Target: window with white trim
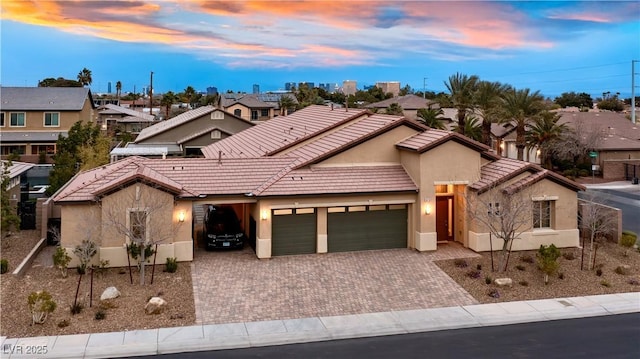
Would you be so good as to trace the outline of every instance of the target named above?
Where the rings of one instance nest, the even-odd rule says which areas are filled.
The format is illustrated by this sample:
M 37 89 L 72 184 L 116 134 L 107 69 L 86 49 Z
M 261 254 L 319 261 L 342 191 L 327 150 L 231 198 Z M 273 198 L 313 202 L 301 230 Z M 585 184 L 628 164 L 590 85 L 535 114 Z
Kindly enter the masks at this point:
M 10 126 L 13 127 L 24 127 L 26 126 L 25 113 L 23 112 L 14 112 L 10 113 Z
M 127 208 L 127 226 L 129 233 L 128 242 L 134 242 L 139 243 L 143 241 L 147 243 L 149 235 L 148 229 L 150 216 L 149 217 L 148 209 L 144 208 Z
M 533 201 L 533 229 L 552 228 L 552 215 L 553 211 L 554 201 L 544 200 L 540 201 Z
M 58 127 L 60 126 L 59 121 L 59 113 L 55 112 L 45 112 L 44 115 L 44 127 Z

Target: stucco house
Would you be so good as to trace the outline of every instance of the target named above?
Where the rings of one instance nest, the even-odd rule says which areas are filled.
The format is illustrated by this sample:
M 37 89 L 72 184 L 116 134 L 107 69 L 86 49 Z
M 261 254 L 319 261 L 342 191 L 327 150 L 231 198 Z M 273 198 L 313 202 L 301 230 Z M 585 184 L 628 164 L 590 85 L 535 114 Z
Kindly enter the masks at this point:
M 117 130 L 123 132 L 127 132 L 135 135 L 139 134 L 141 130 L 153 124 L 155 120 L 155 116 L 128 108 L 113 104 L 106 104 L 98 107 L 97 110 L 97 122 L 103 130 L 110 134 L 114 134 Z
M 397 96 L 367 105 L 364 107 L 371 109 L 377 109 L 379 113 L 384 113 L 388 107 L 395 103 L 402 107 L 403 113 L 404 116 L 411 119 L 417 119 L 417 112 L 419 109 L 428 108 L 438 109 L 439 105 L 437 102 L 412 94 L 401 96 Z
M 336 109 L 316 105 L 254 126 L 203 148 L 204 158 L 178 158 L 156 159 L 132 157 L 79 174 L 55 194 L 53 199 L 61 208 L 63 247 L 72 248 L 87 234 L 80 229 L 90 215 L 99 232 L 95 237 L 101 247 L 100 259 L 109 259 L 112 265 L 126 265 L 125 243 L 128 237 L 113 232 L 107 224 L 115 218 L 122 225 L 133 211 L 148 211 L 149 226 L 153 218 L 174 233 L 161 244 L 162 257 L 173 256 L 181 260 L 191 260 L 200 215 L 198 209 L 210 204 L 231 205 L 237 213 L 258 257 L 393 248 L 410 248 L 420 251 L 433 251 L 452 240 L 476 251 L 489 250 L 489 233 L 470 216 L 468 198 L 483 199 L 497 190 L 508 196 L 520 198 L 537 211 L 526 218 L 527 228 L 513 245 L 514 249 L 536 249 L 542 244 L 553 243 L 560 248 L 579 245 L 577 222 L 577 191 L 584 190 L 582 186 L 533 164 L 500 157 L 483 145 L 454 132 L 429 129 L 405 117 L 376 114 L 360 109 Z M 156 212 L 148 201 L 165 203 L 166 208 Z
M 69 130 L 77 121 L 93 121 L 95 108 L 90 89 L 79 87 L 0 87 L 0 95 L 2 99 L 0 103 L 0 155 L 4 158 L 13 153 L 20 154 L 20 161 L 35 163 L 39 162 L 40 153 L 45 153 L 48 161 L 56 151 L 56 141 L 60 135 L 67 136 Z

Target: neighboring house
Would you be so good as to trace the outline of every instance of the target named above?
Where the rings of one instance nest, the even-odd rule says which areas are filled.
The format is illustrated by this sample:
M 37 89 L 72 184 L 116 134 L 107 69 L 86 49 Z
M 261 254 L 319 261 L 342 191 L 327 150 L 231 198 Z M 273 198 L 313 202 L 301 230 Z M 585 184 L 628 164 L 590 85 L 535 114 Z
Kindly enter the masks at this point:
M 13 153 L 19 154 L 22 161 L 34 163 L 39 162 L 41 153 L 46 153 L 47 161 L 51 161 L 51 157 L 56 151 L 56 142 L 59 136 L 67 136 L 69 130 L 77 121 L 93 121 L 95 116 L 94 112 L 95 108 L 90 89 L 79 87 L 0 87 L 1 100 L 0 107 L 0 153 L 3 158 Z
M 17 161 L 12 161 L 10 166 L 8 175 L 9 179 L 7 190 L 10 200 L 20 201 L 21 197 L 21 182 L 26 182 L 26 180 L 23 180 L 29 170 L 36 166 L 32 163 L 21 162 Z M 1 160 L 2 165 L 1 169 L 4 170 L 4 166 L 7 161 Z
M 162 147 L 166 148 L 165 155 L 176 156 L 202 156 L 201 148 L 253 126 L 254 124 L 212 106 L 204 106 L 183 113 L 168 120 L 164 120 L 142 130 L 133 143 L 127 144 L 128 154 L 142 155 L 146 152 L 140 153 L 130 149 L 149 148 L 147 147 L 157 148 Z M 153 153 L 157 155 L 162 153 Z
M 131 109 L 113 104 L 108 104 L 98 107 L 97 111 L 98 115 L 97 122 L 103 130 L 110 134 L 113 134 L 118 131 L 121 132 L 127 132 L 136 135 L 143 129 L 151 125 L 155 120 L 154 116 Z
M 598 133 L 594 136 L 597 140 L 593 149 L 597 156 L 593 161 L 601 169 L 603 178 L 608 179 L 621 179 L 630 177 L 625 175 L 625 163 L 629 166 L 636 166 L 636 178 L 640 175 L 638 168 L 640 164 L 640 124 L 633 124 L 624 114 L 608 111 L 601 111 L 579 112 L 561 110 L 557 112 L 561 115 L 560 123 L 566 123 L 569 127 L 574 129 L 578 128 L 581 133 L 587 134 Z
M 492 147 L 497 153 L 506 158 L 517 159 L 516 134 L 516 128 L 515 123 L 509 122 L 504 123 L 492 123 L 491 130 Z M 525 147 L 524 152 L 524 161 L 539 164 L 541 163 L 539 148 L 529 148 Z
M 529 206 L 539 208 L 530 217 L 525 231 L 512 246 L 514 250 L 537 249 L 542 244 L 554 243 L 558 248 L 579 246 L 577 223 L 577 192 L 585 187 L 533 164 L 498 157 L 486 146 L 453 132 L 429 129 L 405 117 L 373 114 L 366 110 L 350 109 L 333 110 L 329 107 L 313 105 L 286 116 L 264 122 L 203 148 L 204 158 L 180 158 L 152 159 L 132 157 L 93 170 L 81 172 L 54 195 L 53 199 L 61 208 L 63 246 L 71 248 L 82 240 L 82 223 L 93 223 L 99 230 L 95 238 L 101 248 L 98 260 L 108 259 L 113 266 L 126 265 L 125 236 L 114 234 L 106 225 L 107 207 L 119 205 L 117 215 L 123 224 L 131 211 L 146 211 L 151 205 L 124 199 L 143 197 L 142 193 L 155 193 L 154 199 L 168 205 L 169 210 L 156 214 L 149 211 L 148 223 L 163 223 L 180 229 L 161 246 L 160 258 L 173 256 L 181 260 L 192 260 L 196 223 L 202 223 L 201 208 L 213 204 L 233 206 L 258 258 L 284 255 L 396 248 L 411 248 L 421 251 L 436 251 L 440 243 L 454 241 L 477 251 L 489 250 L 489 233 L 473 220 L 466 205 L 468 198 L 483 199 L 495 188 L 521 199 Z M 502 244 L 494 236 L 494 249 Z
M 241 118 L 249 122 L 264 121 L 271 119 L 276 116 L 276 105 L 265 102 L 259 99 L 257 94 L 223 94 L 222 100 L 221 100 L 223 109 L 237 117 Z
M 367 105 L 364 107 L 372 109 L 377 109 L 379 113 L 384 113 L 386 109 L 394 103 L 396 103 L 402 107 L 404 116 L 411 119 L 417 119 L 417 110 L 424 108 L 432 108 L 436 109 L 440 106 L 435 102 L 429 99 L 425 99 L 422 97 L 411 94 L 403 96 L 395 97 Z

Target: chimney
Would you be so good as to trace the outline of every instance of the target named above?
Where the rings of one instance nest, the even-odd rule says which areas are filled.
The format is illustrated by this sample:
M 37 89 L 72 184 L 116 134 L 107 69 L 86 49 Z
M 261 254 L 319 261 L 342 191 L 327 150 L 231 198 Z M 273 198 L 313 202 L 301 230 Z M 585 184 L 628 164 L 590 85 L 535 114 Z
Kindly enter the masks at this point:
M 333 103 L 331 103 L 331 111 L 333 111 L 334 107 Z
M 221 165 L 221 159 L 222 151 L 219 151 L 218 156 L 218 165 Z

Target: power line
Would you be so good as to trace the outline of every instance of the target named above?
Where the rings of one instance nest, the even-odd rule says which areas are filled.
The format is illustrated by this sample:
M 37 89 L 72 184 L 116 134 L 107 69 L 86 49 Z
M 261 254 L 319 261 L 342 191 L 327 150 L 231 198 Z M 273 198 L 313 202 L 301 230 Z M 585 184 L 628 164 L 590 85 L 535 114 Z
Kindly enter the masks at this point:
M 588 66 L 572 67 L 571 68 L 557 69 L 538 71 L 524 72 L 516 74 L 508 75 L 500 75 L 505 77 L 512 76 L 528 75 L 535 74 L 549 73 L 558 72 L 572 71 L 579 70 L 597 68 L 614 66 L 619 65 L 628 64 L 628 62 L 619 62 L 617 63 L 605 64 Z

